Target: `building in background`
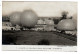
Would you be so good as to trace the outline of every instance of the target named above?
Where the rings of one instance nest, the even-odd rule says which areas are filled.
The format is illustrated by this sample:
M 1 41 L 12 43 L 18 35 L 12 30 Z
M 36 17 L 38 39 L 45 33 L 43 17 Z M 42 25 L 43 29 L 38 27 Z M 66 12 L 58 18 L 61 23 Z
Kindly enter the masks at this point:
M 41 31 L 52 31 L 50 30 L 54 29 L 54 24 L 53 18 L 55 17 L 39 17 L 37 24 L 36 26 L 35 24 L 35 28 L 32 28 L 32 30 Z M 2 29 L 5 30 L 20 30 L 20 26 L 19 25 L 13 26 L 12 25 L 10 21 L 9 17 L 5 16 L 2 18 Z M 49 24 L 53 24 L 53 25 L 49 25 Z M 26 29 L 24 28 L 24 30 L 28 30 Z
M 15 30 L 15 27 L 12 27 L 12 25 L 9 19 L 9 17 L 5 16 L 2 18 L 2 30 Z
M 15 27 L 12 25 L 8 16 L 4 16 L 3 18 L 2 16 L 2 30 L 6 31 L 9 30 L 21 30 L 19 28 L 21 27 L 17 25 Z
M 39 31 L 57 31 L 57 28 L 56 30 L 57 25 L 59 22 L 61 18 L 62 17 L 39 17 L 37 24 L 36 23 L 35 28 L 32 28 L 32 30 Z M 5 16 L 2 18 L 2 30 L 20 30 L 20 26 L 19 25 L 13 26 L 12 25 L 10 21 L 9 17 Z M 64 33 L 68 34 L 72 34 L 73 35 L 77 34 L 77 31 L 67 31 Z M 24 28 L 22 29 L 27 30 L 28 30 L 30 29 Z
M 53 18 L 54 20 L 54 17 L 39 17 L 39 19 L 37 23 L 38 24 L 34 26 L 36 27 L 35 30 L 38 31 L 55 31 L 57 30 L 53 27 L 55 26 L 54 22 Z

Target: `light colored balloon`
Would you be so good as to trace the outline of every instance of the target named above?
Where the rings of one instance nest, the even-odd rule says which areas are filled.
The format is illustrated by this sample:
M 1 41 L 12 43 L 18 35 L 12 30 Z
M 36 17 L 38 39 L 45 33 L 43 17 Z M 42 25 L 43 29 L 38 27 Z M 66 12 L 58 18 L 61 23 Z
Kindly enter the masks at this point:
M 77 30 L 77 13 L 73 15 L 73 19 L 71 20 L 74 20 L 76 27 Z
M 10 21 L 12 24 L 13 25 L 17 25 L 15 24 L 20 25 L 20 16 L 21 12 L 15 12 L 11 14 L 10 17 Z
M 33 27 L 37 24 L 38 18 L 38 17 L 35 12 L 34 12 L 31 10 L 24 10 L 26 11 L 22 12 L 21 17 L 21 24 L 26 27 Z
M 71 19 L 66 19 L 62 20 L 58 23 L 57 28 L 57 29 L 61 30 L 72 31 L 70 30 L 75 30 L 76 28 L 74 21 Z

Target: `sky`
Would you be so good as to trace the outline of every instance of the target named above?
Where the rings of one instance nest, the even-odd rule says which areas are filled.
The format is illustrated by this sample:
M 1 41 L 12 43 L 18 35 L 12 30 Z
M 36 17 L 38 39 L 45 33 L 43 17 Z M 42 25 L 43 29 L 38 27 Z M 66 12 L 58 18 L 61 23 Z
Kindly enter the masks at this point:
M 68 14 L 68 16 L 78 15 L 77 14 L 77 2 L 14 2 L 10 1 L 12 2 L 8 1 L 6 2 L 2 2 L 2 15 L 5 16 L 3 15 L 8 15 L 12 13 L 13 12 L 18 12 L 16 11 L 23 12 L 25 10 L 31 9 L 32 10 L 36 12 L 39 17 L 57 17 L 62 15 L 60 14 L 64 11 L 70 12 Z

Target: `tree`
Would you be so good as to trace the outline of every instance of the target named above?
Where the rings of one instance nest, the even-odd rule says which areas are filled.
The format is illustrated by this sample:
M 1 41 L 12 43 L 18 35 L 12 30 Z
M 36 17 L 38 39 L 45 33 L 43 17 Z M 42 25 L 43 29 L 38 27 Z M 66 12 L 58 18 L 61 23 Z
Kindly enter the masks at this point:
M 64 11 L 62 12 L 62 16 L 61 20 L 64 19 L 68 18 L 67 17 L 68 12 Z

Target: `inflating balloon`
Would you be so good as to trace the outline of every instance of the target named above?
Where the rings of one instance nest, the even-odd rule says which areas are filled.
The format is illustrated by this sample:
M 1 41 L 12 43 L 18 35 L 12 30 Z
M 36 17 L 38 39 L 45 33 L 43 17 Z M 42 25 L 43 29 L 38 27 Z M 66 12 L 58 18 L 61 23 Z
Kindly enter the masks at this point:
M 76 28 L 74 21 L 71 19 L 65 19 L 63 20 L 62 20 L 58 23 L 57 28 L 58 30 L 62 30 L 69 31 L 77 29 Z
M 20 18 L 22 26 L 29 28 L 34 27 L 37 23 L 38 19 L 38 15 L 37 17 L 36 13 L 31 10 L 24 10 L 26 11 L 22 12 L 21 16 L 21 20 Z
M 18 12 L 15 12 L 11 14 L 10 17 L 10 21 L 12 24 L 13 25 L 20 25 L 20 14 L 22 13 Z

